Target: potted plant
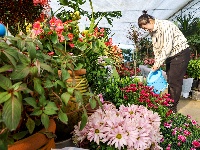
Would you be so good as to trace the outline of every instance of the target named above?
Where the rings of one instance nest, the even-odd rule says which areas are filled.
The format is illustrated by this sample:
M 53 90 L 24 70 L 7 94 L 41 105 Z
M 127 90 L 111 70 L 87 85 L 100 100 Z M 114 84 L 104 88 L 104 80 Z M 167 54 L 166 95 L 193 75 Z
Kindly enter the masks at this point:
M 60 42 L 55 40 L 55 35 L 50 37 L 52 44 L 52 52 L 47 49 L 45 43 L 39 40 L 32 34 L 28 35 L 23 34 L 13 37 L 5 37 L 0 39 L 0 78 L 2 82 L 0 84 L 0 102 L 1 134 L 2 134 L 10 146 L 16 139 L 18 140 L 33 133 L 37 127 L 37 125 L 41 125 L 47 129 L 51 118 L 57 118 L 67 124 L 67 115 L 63 112 L 63 108 L 67 105 L 69 100 L 72 95 L 78 96 L 78 102 L 82 103 L 81 93 L 73 88 L 67 86 L 66 81 L 70 76 L 69 72 L 66 70 L 79 70 L 82 65 L 76 65 L 73 59 L 69 53 L 65 51 L 64 47 Z M 0 142 L 4 145 L 1 147 L 7 148 L 7 142 Z M 58 75 L 58 70 L 59 68 L 62 72 L 61 76 Z M 51 52 L 56 53 L 57 57 L 53 57 Z
M 192 91 L 192 99 L 196 100 L 200 99 L 200 91 L 199 93 L 200 89 L 200 70 L 199 72 L 200 68 L 200 59 L 196 58 L 198 59 L 192 59 L 190 60 L 188 65 L 187 72 L 186 72 L 188 76 L 189 77 L 193 78 Z
M 161 122 L 158 113 L 154 113 L 143 106 L 133 105 L 126 106 L 122 105 L 118 109 L 112 104 L 104 104 L 103 109 L 99 108 L 88 118 L 88 122 L 84 128 L 80 131 L 80 124 L 75 127 L 73 138 L 74 142 L 80 147 L 85 147 L 92 150 L 101 149 L 114 149 L 112 150 L 119 149 L 142 149 L 144 150 L 153 148 L 158 149 L 160 148 L 158 144 L 162 138 L 159 127 Z
M 200 136 L 199 138 L 200 132 L 200 127 L 195 120 L 192 120 L 190 115 L 185 116 L 179 113 L 175 114 L 174 113 L 172 114 L 165 118 L 167 119 L 161 124 L 161 130 L 163 137 L 163 138 L 161 141 L 160 146 L 164 149 L 168 149 L 175 150 L 182 149 L 199 150 L 200 148 Z

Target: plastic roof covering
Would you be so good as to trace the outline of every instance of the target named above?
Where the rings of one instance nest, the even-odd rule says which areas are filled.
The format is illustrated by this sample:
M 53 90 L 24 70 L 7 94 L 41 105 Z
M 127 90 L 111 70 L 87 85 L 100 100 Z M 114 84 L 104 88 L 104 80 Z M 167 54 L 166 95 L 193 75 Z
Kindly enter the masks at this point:
M 135 24 L 137 27 L 137 23 L 138 17 L 142 14 L 142 10 L 147 10 L 149 15 L 151 15 L 159 19 L 164 19 L 175 20 L 176 15 L 192 13 L 193 16 L 199 17 L 200 15 L 200 0 L 146 0 L 92 0 L 94 11 L 96 12 L 101 11 L 99 12 L 116 11 L 121 11 L 122 15 L 121 19 L 114 18 L 112 24 L 113 22 L 113 26 L 109 25 L 106 20 L 107 19 L 102 19 L 99 23 L 98 27 L 103 27 L 110 28 L 111 30 L 111 34 L 113 39 L 113 43 L 116 44 L 120 45 L 125 46 L 124 48 L 128 47 L 132 48 L 132 41 L 131 41 L 127 38 L 128 32 L 129 29 L 130 31 L 130 24 Z M 85 27 L 89 26 L 90 22 L 85 16 L 82 16 L 82 17 L 79 24 L 81 30 L 84 30 Z M 53 11 L 57 10 L 61 7 L 58 2 L 55 1 L 57 0 L 51 0 L 50 5 L 51 6 Z M 86 11 L 91 12 L 91 9 L 89 4 L 89 0 L 86 0 L 86 3 L 83 5 L 81 5 L 81 8 Z M 68 10 L 70 9 L 66 6 L 65 5 L 64 9 Z

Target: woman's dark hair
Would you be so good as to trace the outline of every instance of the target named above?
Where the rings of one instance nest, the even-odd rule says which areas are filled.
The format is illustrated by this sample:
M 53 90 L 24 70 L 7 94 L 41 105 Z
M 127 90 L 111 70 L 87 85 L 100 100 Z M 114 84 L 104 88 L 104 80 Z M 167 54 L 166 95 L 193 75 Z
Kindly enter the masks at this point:
M 150 20 L 148 19 L 153 19 L 154 21 L 154 17 L 150 15 L 148 15 L 146 10 L 144 10 L 142 11 L 143 15 L 141 15 L 138 19 L 138 26 L 141 28 L 142 25 L 147 25 L 145 24 L 150 23 Z

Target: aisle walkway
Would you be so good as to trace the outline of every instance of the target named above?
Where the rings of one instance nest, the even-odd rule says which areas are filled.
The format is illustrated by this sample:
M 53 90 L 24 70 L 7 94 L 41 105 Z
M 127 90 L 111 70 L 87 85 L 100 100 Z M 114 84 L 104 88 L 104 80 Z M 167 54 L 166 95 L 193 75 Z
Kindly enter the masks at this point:
M 181 98 L 181 99 L 178 105 L 178 112 L 183 114 L 186 115 L 190 115 L 192 118 L 193 119 L 197 121 L 199 125 L 200 123 L 200 101 L 193 100 L 189 98 L 185 99 L 187 98 Z

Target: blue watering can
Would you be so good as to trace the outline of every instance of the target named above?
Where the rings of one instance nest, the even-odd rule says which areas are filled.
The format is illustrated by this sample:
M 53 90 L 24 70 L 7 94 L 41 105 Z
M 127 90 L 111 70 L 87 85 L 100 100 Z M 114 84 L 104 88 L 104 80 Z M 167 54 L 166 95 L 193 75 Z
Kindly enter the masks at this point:
M 159 70 L 152 72 L 154 71 L 150 71 L 149 75 L 148 73 L 147 82 L 147 86 L 153 87 L 153 92 L 157 94 L 159 94 L 166 89 L 167 85 L 167 81 L 165 79 L 162 74 L 162 70 L 160 68 Z
M 4 37 L 6 33 L 6 27 L 2 24 L 0 22 L 0 37 Z

